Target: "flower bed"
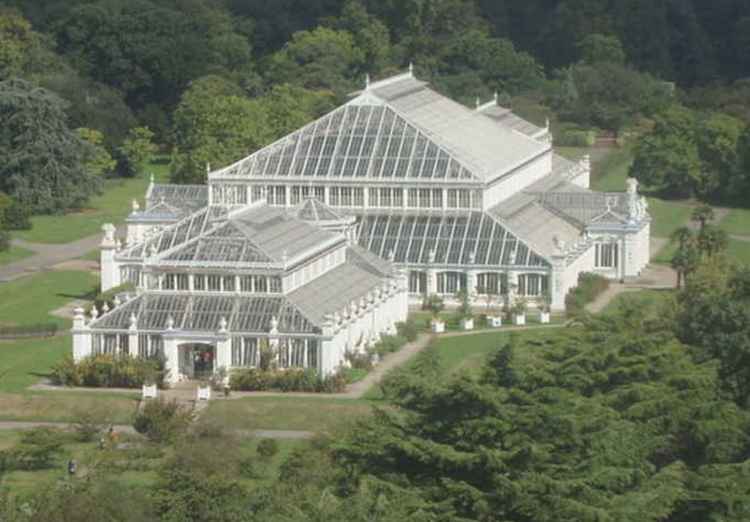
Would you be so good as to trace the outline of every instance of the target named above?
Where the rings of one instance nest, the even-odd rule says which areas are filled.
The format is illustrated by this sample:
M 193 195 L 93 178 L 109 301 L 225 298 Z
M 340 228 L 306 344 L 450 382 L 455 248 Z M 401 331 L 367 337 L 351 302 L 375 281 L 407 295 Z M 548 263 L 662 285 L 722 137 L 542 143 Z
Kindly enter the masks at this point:
M 58 326 L 53 323 L 44 323 L 42 324 L 38 324 L 22 326 L 6 326 L 0 327 L 0 339 L 15 339 L 35 337 L 50 337 L 55 335 L 58 330 Z
M 241 391 L 267 391 L 300 392 L 336 393 L 343 392 L 348 382 L 343 373 L 337 373 L 321 378 L 316 370 L 310 369 L 265 370 L 253 368 L 233 370 L 230 375 L 230 386 L 232 390 Z
M 164 388 L 164 381 L 167 373 L 161 360 L 157 359 L 146 359 L 127 357 L 117 357 L 110 355 L 98 355 L 87 357 L 78 362 L 69 357 L 64 360 L 52 369 L 52 382 L 59 385 L 110 388 L 139 388 L 145 384 L 155 384 L 160 388 Z

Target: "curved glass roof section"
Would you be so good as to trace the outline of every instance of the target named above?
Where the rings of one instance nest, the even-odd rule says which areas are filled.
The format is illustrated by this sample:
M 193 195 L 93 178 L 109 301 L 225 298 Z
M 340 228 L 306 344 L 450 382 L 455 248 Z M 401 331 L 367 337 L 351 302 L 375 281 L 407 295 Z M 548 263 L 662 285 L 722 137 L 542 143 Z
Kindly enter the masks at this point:
M 347 104 L 267 147 L 215 174 L 216 177 L 231 176 L 254 178 L 292 177 L 311 178 L 346 178 L 440 180 L 478 180 L 467 168 L 433 140 L 386 105 Z
M 361 215 L 358 233 L 358 244 L 374 254 L 387 259 L 392 258 L 395 263 L 453 265 L 470 265 L 500 267 L 547 267 L 547 261 L 532 250 L 504 227 L 498 220 L 483 212 L 472 212 L 463 214 L 412 215 L 408 214 L 372 215 Z

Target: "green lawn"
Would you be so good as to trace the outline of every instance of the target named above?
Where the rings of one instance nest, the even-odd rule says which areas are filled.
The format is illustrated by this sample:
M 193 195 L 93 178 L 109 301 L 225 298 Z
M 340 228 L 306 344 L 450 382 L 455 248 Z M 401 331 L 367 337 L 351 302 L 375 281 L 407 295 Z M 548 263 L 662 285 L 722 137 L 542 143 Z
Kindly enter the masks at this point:
M 737 240 L 735 239 L 729 239 L 728 252 L 729 256 L 738 261 L 746 265 L 750 265 L 750 242 Z
M 51 367 L 63 359 L 64 355 L 71 352 L 72 342 L 69 335 L 40 339 L 28 339 L 0 342 L 0 391 L 7 392 L 20 392 L 30 385 L 36 383 L 45 375 L 49 373 Z M 0 410 L 0 415 L 7 413 L 6 404 Z
M 8 264 L 30 256 L 34 255 L 34 252 L 30 250 L 15 246 L 11 246 L 8 250 L 0 252 L 0 265 Z
M 732 209 L 728 215 L 720 222 L 720 227 L 729 234 L 750 236 L 750 209 Z
M 69 323 L 61 318 L 50 316 L 49 312 L 58 308 L 75 299 L 83 298 L 94 290 L 98 282 L 96 276 L 88 272 L 76 271 L 62 271 L 60 272 L 44 272 L 6 283 L 0 284 L 0 324 L 9 325 L 25 325 L 41 323 L 55 323 L 62 328 Z
M 603 314 L 612 314 L 618 311 L 620 307 L 623 303 L 635 304 L 640 308 L 644 308 L 649 316 L 656 316 L 660 311 L 662 306 L 674 297 L 676 291 L 670 290 L 653 290 L 646 289 L 638 291 L 627 292 L 617 295 L 602 311 Z
M 132 199 L 137 198 L 143 205 L 143 200 L 149 181 L 149 175 L 153 172 L 158 182 L 168 179 L 168 166 L 162 158 L 159 163 L 153 163 L 146 169 L 146 173 L 136 178 L 119 178 L 106 180 L 104 186 L 102 194 L 91 199 L 88 208 L 62 216 L 58 215 L 50 215 L 34 216 L 31 220 L 33 226 L 31 230 L 15 232 L 13 236 L 33 242 L 46 243 L 67 243 L 100 232 L 102 224 L 110 222 L 115 223 L 122 222 L 130 212 Z
M 629 168 L 633 160 L 632 149 L 625 147 L 623 148 L 614 148 L 608 153 L 599 159 L 592 157 L 591 188 L 596 191 L 613 192 L 620 192 L 625 191 Z
M 681 200 L 674 201 L 670 200 L 665 200 L 652 197 L 648 198 L 649 206 L 649 212 L 652 217 L 651 231 L 651 235 L 657 237 L 669 238 L 675 230 L 689 222 L 693 207 L 693 202 Z
M 345 427 L 357 418 L 370 413 L 370 403 L 365 400 L 334 399 L 323 397 L 304 398 L 300 397 L 258 397 L 217 401 L 212 401 L 202 417 L 203 421 L 219 425 L 228 429 L 247 430 L 267 429 L 284 430 L 305 430 L 320 433 L 329 433 Z

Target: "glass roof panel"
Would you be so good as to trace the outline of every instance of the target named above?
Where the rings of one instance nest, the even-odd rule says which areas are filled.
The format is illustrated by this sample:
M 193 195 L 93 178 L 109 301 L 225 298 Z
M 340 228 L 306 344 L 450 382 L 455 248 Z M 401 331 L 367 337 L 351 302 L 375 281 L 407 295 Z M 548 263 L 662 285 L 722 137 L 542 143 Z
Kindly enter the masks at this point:
M 475 254 L 474 265 L 533 267 L 531 266 L 547 266 L 546 260 L 532 251 L 527 245 L 521 242 L 490 215 L 480 212 L 471 212 L 459 215 L 437 214 L 428 216 L 400 215 L 365 215 L 361 217 L 358 239 L 359 245 L 386 259 L 392 250 L 395 262 L 405 264 L 425 264 L 429 262 L 430 252 L 434 248 L 436 265 L 471 265 L 471 255 Z
M 229 175 L 239 175 L 249 177 L 329 177 L 338 178 L 367 177 L 380 179 L 407 178 L 440 179 L 452 178 L 475 179 L 459 161 L 390 108 L 382 106 L 354 105 L 349 104 L 340 108 L 222 171 Z

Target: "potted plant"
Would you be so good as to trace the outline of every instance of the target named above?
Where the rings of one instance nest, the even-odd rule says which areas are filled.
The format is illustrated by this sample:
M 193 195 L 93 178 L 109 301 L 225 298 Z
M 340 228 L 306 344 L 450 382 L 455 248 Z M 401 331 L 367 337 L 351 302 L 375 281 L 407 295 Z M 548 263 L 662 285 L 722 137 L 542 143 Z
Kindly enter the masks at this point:
M 459 291 L 456 295 L 457 300 L 460 302 L 459 308 L 460 324 L 462 330 L 473 330 L 474 326 L 474 319 L 472 313 L 470 298 L 468 291 L 464 289 Z
M 502 315 L 500 311 L 493 309 L 493 304 L 498 296 L 489 292 L 486 295 L 487 308 L 486 319 L 487 326 L 492 328 L 496 328 L 502 326 Z
M 511 308 L 514 325 L 521 326 L 526 324 L 526 317 L 527 303 L 524 298 L 517 298 Z
M 543 294 L 541 303 L 539 307 L 540 309 L 540 323 L 545 324 L 551 323 L 550 322 L 551 295 L 548 291 Z
M 432 313 L 432 318 L 430 322 L 430 328 L 433 333 L 445 333 L 445 322 L 439 318 L 439 313 L 443 310 L 444 306 L 443 300 L 439 295 L 434 294 L 425 298 L 423 305 L 423 308 L 428 310 Z

